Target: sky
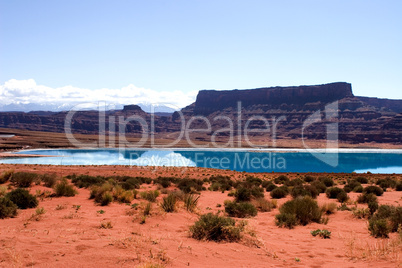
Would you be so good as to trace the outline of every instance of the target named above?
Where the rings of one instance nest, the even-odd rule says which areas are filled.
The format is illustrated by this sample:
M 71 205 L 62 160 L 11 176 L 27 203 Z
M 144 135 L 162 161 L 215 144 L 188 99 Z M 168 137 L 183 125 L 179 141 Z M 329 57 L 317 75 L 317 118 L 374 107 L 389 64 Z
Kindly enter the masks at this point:
M 354 95 L 387 98 L 402 99 L 402 1 L 340 0 L 336 1 L 286 0 L 281 1 L 191 0 L 150 1 L 55 0 L 0 0 L 0 101 L 3 105 L 38 103 L 109 100 L 120 103 L 145 102 L 168 102 L 180 107 L 191 104 L 199 90 L 208 89 L 231 90 L 275 86 L 311 85 L 342 81 L 351 83 Z

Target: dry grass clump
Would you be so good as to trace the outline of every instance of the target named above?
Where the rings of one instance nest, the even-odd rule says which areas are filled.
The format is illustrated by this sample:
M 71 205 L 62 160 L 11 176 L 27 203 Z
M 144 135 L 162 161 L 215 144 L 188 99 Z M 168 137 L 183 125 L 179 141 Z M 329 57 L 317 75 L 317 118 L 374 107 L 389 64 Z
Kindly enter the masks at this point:
M 335 203 L 326 203 L 320 206 L 321 213 L 322 212 L 324 214 L 331 215 L 329 214 L 334 214 L 337 209 L 337 204 Z

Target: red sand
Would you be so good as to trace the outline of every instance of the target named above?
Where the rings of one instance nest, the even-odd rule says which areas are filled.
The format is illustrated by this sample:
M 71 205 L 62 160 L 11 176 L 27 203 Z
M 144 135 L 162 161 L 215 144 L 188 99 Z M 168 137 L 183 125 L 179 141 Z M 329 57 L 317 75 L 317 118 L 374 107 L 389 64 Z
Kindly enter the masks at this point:
M 256 236 L 252 237 L 248 235 L 239 243 L 222 243 L 198 241 L 189 237 L 189 228 L 199 216 L 180 207 L 176 213 L 163 213 L 156 202 L 153 206 L 151 216 L 147 218 L 145 224 L 140 224 L 141 209 L 136 211 L 125 204 L 114 203 L 105 207 L 95 205 L 93 200 L 89 200 L 89 189 L 79 189 L 79 194 L 74 197 L 48 198 L 40 200 L 39 207 L 44 207 L 46 212 L 39 221 L 30 218 L 36 209 L 19 210 L 19 215 L 15 218 L 0 220 L 0 267 L 131 267 L 144 264 L 160 264 L 167 267 L 346 267 L 396 267 L 401 264 L 402 245 L 389 246 L 390 242 L 396 240 L 396 234 L 392 234 L 390 239 L 376 239 L 370 236 L 367 227 L 367 220 L 355 219 L 349 211 L 337 211 L 334 215 L 330 215 L 328 225 L 312 224 L 292 229 L 279 228 L 275 225 L 274 216 L 278 213 L 278 209 L 263 213 L 259 212 L 255 218 L 248 218 L 248 231 L 252 230 Z M 161 174 L 170 175 L 171 170 L 163 169 L 153 173 L 151 168 L 140 168 L 130 169 L 122 167 L 51 167 L 20 165 L 13 165 L 13 169 L 36 171 L 42 173 L 51 169 L 66 174 L 74 172 L 95 174 L 104 173 L 140 175 L 140 172 L 157 176 Z M 198 204 L 200 213 L 215 212 L 224 208 L 215 206 L 230 198 L 226 193 L 203 191 Z M 401 200 L 401 192 L 390 191 L 379 197 L 379 202 L 397 205 Z M 331 240 L 311 236 L 310 230 L 327 229 L 332 232 Z M 216 170 L 192 169 L 191 173 L 200 175 L 208 173 L 213 174 Z M 114 226 L 110 229 L 100 229 L 100 223 L 110 221 Z M 317 199 L 319 203 L 334 202 L 321 194 Z M 40 186 L 34 186 L 30 189 L 33 194 L 38 190 L 53 190 Z M 0 172 L 9 169 L 11 165 L 0 165 Z M 358 194 L 350 193 L 351 199 L 356 199 Z M 145 203 L 140 199 L 135 199 L 132 203 Z M 149 187 L 156 188 L 144 184 L 142 191 Z M 56 210 L 56 206 L 64 206 L 64 209 Z M 230 172 L 241 177 L 243 173 Z M 126 214 L 130 210 L 135 211 L 133 215 Z M 281 199 L 278 203 L 283 204 L 287 199 Z M 100 210 L 105 210 L 104 215 L 96 212 Z M 176 167 L 174 173 L 181 170 Z M 73 205 L 81 206 L 78 210 Z M 265 193 L 267 200 L 270 194 Z

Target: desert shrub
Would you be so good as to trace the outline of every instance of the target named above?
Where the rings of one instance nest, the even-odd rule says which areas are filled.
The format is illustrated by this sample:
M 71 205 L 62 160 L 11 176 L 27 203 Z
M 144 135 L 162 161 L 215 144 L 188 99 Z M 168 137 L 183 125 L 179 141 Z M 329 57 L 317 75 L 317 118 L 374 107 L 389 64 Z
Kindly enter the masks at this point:
M 4 171 L 0 176 L 0 184 L 6 183 L 12 176 L 14 172 L 14 170 L 6 170 L 8 171 Z
M 55 195 L 58 197 L 65 196 L 69 197 L 74 196 L 78 193 L 77 192 L 72 185 L 70 185 L 66 179 L 62 179 L 61 181 L 54 186 Z
M 231 242 L 240 240 L 242 232 L 244 228 L 243 224 L 236 226 L 235 220 L 227 217 L 217 215 L 210 213 L 201 215 L 198 221 L 196 221 L 194 225 L 190 227 L 190 232 L 192 237 L 198 240 L 202 240 L 223 241 L 227 241 Z
M 30 187 L 33 182 L 35 181 L 38 176 L 38 175 L 34 173 L 24 172 L 17 172 L 13 174 L 10 180 L 15 186 L 25 188 Z
M 192 212 L 196 209 L 200 196 L 196 196 L 193 194 L 185 194 L 183 198 L 184 205 L 187 211 Z
M 327 197 L 331 199 L 336 199 L 338 195 L 338 194 L 342 193 L 346 193 L 343 189 L 336 187 L 330 187 L 332 188 L 327 188 L 326 193 Z
M 103 193 L 100 197 L 100 199 L 98 203 L 100 203 L 101 206 L 106 206 L 112 202 L 113 200 L 113 196 L 111 192 L 107 191 Z
M 288 201 L 284 204 L 282 206 L 279 210 L 281 216 L 276 215 L 276 222 L 278 226 L 283 226 L 291 228 L 295 225 L 291 226 L 292 220 L 293 217 L 289 216 L 293 214 L 296 220 L 296 224 L 301 225 L 306 225 L 312 222 L 320 222 L 321 218 L 321 212 L 316 201 L 310 197 L 306 196 L 304 197 L 298 197 L 295 199 Z M 285 220 L 285 223 L 280 221 Z
M 344 203 L 342 203 L 337 209 L 337 210 L 342 211 L 351 211 L 353 210 Z
M 288 177 L 285 175 L 282 175 L 278 176 L 278 177 L 274 179 L 275 184 L 285 184 L 290 181 Z
M 311 181 L 310 185 L 316 188 L 319 193 L 323 193 L 325 192 L 327 188 L 324 183 L 318 180 L 316 180 L 312 182 Z
M 5 196 L 7 192 L 7 187 L 0 185 L 0 197 Z
M 253 204 L 246 202 L 242 202 L 236 203 L 238 202 L 225 201 L 224 206 L 225 204 L 225 211 L 229 216 L 234 217 L 242 218 L 249 217 L 249 216 L 253 217 L 257 215 L 257 210 Z
M 45 187 L 52 188 L 56 184 L 57 180 L 57 175 L 54 173 L 50 173 L 52 174 L 44 174 L 40 176 L 40 180 L 43 182 Z
M 278 214 L 275 216 L 276 222 L 276 224 L 280 227 L 285 227 L 291 229 L 298 224 L 298 222 L 295 214 L 284 214 L 280 213 L 282 214 Z
M 402 181 L 398 181 L 395 188 L 396 191 L 402 191 Z
M 18 188 L 6 194 L 6 197 L 21 209 L 24 209 L 37 207 L 38 203 L 38 201 L 35 196 L 31 195 L 28 190 L 20 188 Z
M 364 188 L 363 193 L 367 193 L 368 194 L 372 193 L 376 195 L 377 196 L 381 196 L 383 193 L 384 192 L 383 189 L 377 186 L 368 186 Z
M 362 185 L 358 186 L 357 186 L 351 191 L 358 193 L 362 193 L 364 189 Z
M 249 188 L 240 187 L 242 188 L 238 188 L 235 192 L 235 198 L 236 202 L 241 202 L 250 201 L 252 196 L 251 191 Z
M 369 203 L 368 201 L 368 207 L 371 215 L 372 215 L 378 210 L 379 206 L 378 202 L 374 201 L 370 201 Z
M 321 212 L 328 215 L 335 213 L 335 212 L 337 208 L 337 204 L 335 203 L 325 203 L 327 204 L 323 204 L 320 208 Z
M 297 179 L 290 180 L 284 184 L 288 185 L 286 186 L 299 186 L 304 184 L 304 180 L 303 180 L 299 178 L 295 178 Z
M 304 178 L 304 181 L 308 183 L 310 183 L 316 180 L 316 178 L 312 176 L 308 175 L 307 174 Z
M 331 178 L 327 177 L 319 177 L 319 181 L 321 181 L 326 187 L 330 187 L 334 185 L 334 181 Z
M 359 219 L 361 219 L 368 218 L 370 215 L 370 210 L 367 208 L 354 208 L 352 211 L 353 216 Z
M 258 198 L 254 200 L 253 199 L 252 203 L 257 209 L 259 211 L 264 212 L 268 212 L 272 210 L 272 209 L 276 207 L 273 203 L 269 201 L 264 198 Z
M 171 193 L 167 196 L 163 198 L 161 205 L 161 207 L 165 212 L 170 213 L 175 211 L 176 207 L 176 201 L 177 203 L 176 195 L 175 195 Z
M 125 180 L 125 181 L 121 183 L 121 186 L 123 189 L 129 191 L 127 190 L 139 189 L 142 182 L 140 179 L 131 177 Z
M 361 187 L 363 191 L 363 189 L 361 183 L 360 183 L 356 180 L 350 180 L 344 187 L 345 192 L 349 193 L 350 192 L 359 187 Z
M 99 186 L 105 183 L 106 182 L 106 178 L 101 176 L 97 176 L 83 175 L 85 174 L 79 175 L 78 176 L 74 174 L 66 177 L 66 178 L 71 179 L 72 183 L 76 186 L 80 188 L 87 188 L 94 185 Z
M 366 203 L 373 202 L 377 202 L 377 197 L 376 195 L 372 193 L 368 194 L 366 193 L 362 193 L 364 194 L 359 195 L 357 199 L 357 202 L 361 204 Z
M 211 181 L 211 186 L 214 185 L 214 188 L 210 190 L 217 191 L 222 191 L 222 192 L 231 190 L 234 184 L 233 180 L 229 176 L 217 175 L 212 175 L 209 179 L 210 183 Z
M 150 202 L 148 202 L 145 206 L 144 208 L 143 215 L 146 216 L 150 215 L 152 207 L 152 203 Z
M 395 188 L 397 183 L 396 181 L 389 177 L 388 177 L 384 179 L 379 179 L 376 181 L 376 185 L 377 185 L 383 189 L 386 190 L 388 188 Z
M 346 202 L 349 198 L 346 192 L 344 191 L 343 191 L 339 193 L 336 197 L 337 200 L 341 203 L 342 203 Z
M 267 190 L 265 191 L 270 192 L 276 188 L 278 187 L 276 185 L 270 181 L 267 181 L 269 182 L 265 184 L 265 187 L 263 184 L 263 187 Z
M 369 230 L 371 234 L 372 235 L 377 238 L 388 238 L 390 231 L 390 229 L 388 225 L 387 226 L 387 221 L 384 219 L 372 219 L 370 220 L 369 221 Z
M 202 180 L 192 179 L 182 179 L 178 182 L 177 187 L 185 193 L 195 193 L 204 190 L 203 186 L 203 182 Z
M 151 191 L 140 192 L 140 194 L 141 198 L 146 200 L 150 202 L 155 202 L 157 197 L 161 194 L 160 193 L 158 190 L 149 190 Z
M 318 235 L 319 236 L 322 238 L 327 239 L 327 238 L 329 239 L 331 235 L 331 232 L 325 229 L 322 230 L 318 229 L 317 230 L 311 231 L 312 236 L 314 236 L 314 237 Z
M 319 194 L 317 190 L 314 186 L 308 185 L 303 185 L 305 186 L 300 185 L 298 186 L 296 186 L 292 189 L 291 194 L 292 197 L 295 198 L 299 196 L 309 196 L 313 198 L 316 198 L 318 195 Z
M 365 177 L 357 177 L 356 180 L 357 181 L 362 184 L 367 184 L 368 183 L 368 179 Z
M 11 217 L 15 217 L 17 214 L 17 209 L 18 207 L 8 198 L 4 197 L 0 197 L 0 219 L 8 218 Z
M 242 184 L 244 187 L 252 188 L 255 187 L 259 187 L 262 183 L 263 181 L 259 178 L 252 176 L 248 175 L 245 180 Z
M 287 187 L 282 186 L 277 188 L 276 188 L 270 192 L 271 197 L 277 199 L 283 198 L 287 196 L 289 193 L 289 191 Z
M 99 205 L 105 206 L 112 202 L 113 201 L 113 197 L 112 193 L 113 187 L 114 186 L 107 182 L 105 183 L 104 183 L 100 186 L 92 186 L 90 193 L 90 199 L 94 199 L 95 202 L 101 204 Z

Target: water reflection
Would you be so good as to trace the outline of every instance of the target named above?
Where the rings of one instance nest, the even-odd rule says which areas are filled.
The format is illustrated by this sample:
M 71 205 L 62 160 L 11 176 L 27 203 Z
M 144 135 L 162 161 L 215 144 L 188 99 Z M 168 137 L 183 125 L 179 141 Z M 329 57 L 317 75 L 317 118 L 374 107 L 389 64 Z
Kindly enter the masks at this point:
M 305 152 L 285 152 L 281 153 L 267 152 L 229 151 L 171 150 L 141 150 L 137 149 L 133 150 L 103 149 L 86 150 L 80 149 L 62 149 L 60 150 L 43 150 L 25 151 L 20 153 L 27 154 L 32 154 L 47 155 L 52 157 L 15 158 L 11 159 L 0 159 L 0 163 L 33 164 L 68 165 L 127 165 L 150 166 L 192 166 L 253 172 L 352 172 L 393 173 L 402 173 L 402 153 L 386 153 L 382 152 L 370 153 L 352 153 L 328 154 L 327 157 L 339 157 L 339 165 L 334 168 L 317 159 L 309 153 Z

